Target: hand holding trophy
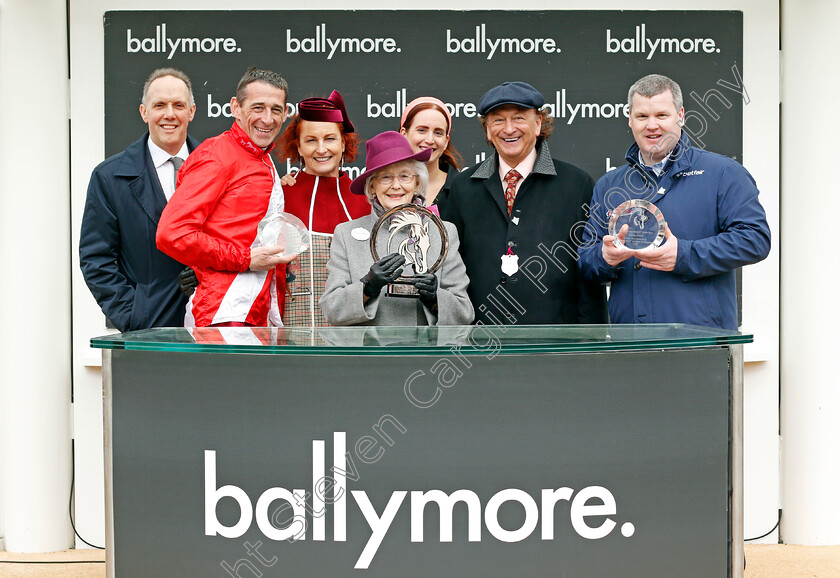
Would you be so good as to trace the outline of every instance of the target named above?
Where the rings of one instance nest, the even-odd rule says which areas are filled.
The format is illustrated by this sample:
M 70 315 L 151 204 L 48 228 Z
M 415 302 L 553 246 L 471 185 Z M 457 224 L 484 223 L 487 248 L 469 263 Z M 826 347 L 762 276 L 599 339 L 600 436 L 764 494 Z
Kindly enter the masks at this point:
M 267 216 L 259 223 L 257 236 L 260 246 L 274 246 L 282 248 L 280 256 L 285 257 L 294 256 L 304 252 L 309 248 L 310 242 L 309 232 L 303 222 L 298 218 L 288 213 L 278 212 Z
M 413 204 L 403 204 L 386 212 L 378 219 L 373 228 L 370 240 L 370 250 L 375 263 L 380 262 L 379 249 L 383 248 L 386 255 L 396 254 L 401 257 L 400 266 L 405 265 L 402 273 L 388 284 L 387 294 L 398 297 L 421 298 L 423 293 L 415 286 L 417 277 L 435 273 L 444 261 L 448 251 L 448 236 L 440 218 L 426 208 Z M 430 265 L 428 261 L 428 252 L 432 244 L 431 235 L 439 234 L 441 251 L 436 261 Z M 390 233 L 386 244 L 380 242 L 379 232 L 387 224 Z M 430 221 L 435 225 L 430 234 Z

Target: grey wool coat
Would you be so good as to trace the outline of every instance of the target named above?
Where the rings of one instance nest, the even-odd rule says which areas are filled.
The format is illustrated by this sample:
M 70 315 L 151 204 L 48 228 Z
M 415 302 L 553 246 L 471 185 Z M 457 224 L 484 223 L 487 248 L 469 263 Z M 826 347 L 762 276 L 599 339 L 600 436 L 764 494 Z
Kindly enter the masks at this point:
M 385 287 L 379 296 L 364 303 L 362 278 L 368 273 L 373 262 L 368 239 L 355 239 L 350 232 L 360 228 L 370 232 L 377 220 L 376 215 L 372 213 L 367 216 L 337 225 L 333 236 L 327 268 L 328 275 L 324 294 L 318 302 L 328 322 L 332 325 L 391 325 L 395 326 L 434 325 L 465 325 L 471 323 L 474 317 L 474 310 L 467 294 L 469 280 L 460 254 L 457 230 L 450 222 L 443 222 L 449 238 L 448 255 L 435 273 L 439 280 L 437 316 L 421 304 L 419 299 L 387 296 Z M 437 234 L 433 234 L 428 255 L 430 263 L 435 263 L 441 251 L 440 241 Z M 383 227 L 379 235 L 387 234 L 387 228 Z

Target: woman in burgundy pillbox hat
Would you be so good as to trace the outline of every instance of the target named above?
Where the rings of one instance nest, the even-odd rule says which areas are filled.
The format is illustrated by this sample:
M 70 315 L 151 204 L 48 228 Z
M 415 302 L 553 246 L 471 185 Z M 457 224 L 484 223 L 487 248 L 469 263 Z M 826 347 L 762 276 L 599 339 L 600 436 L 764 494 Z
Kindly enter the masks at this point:
M 341 169 L 344 162 L 351 162 L 356 158 L 359 142 L 342 97 L 336 90 L 327 98 L 307 98 L 298 103 L 298 112 L 281 136 L 279 157 L 303 165 L 295 176 L 286 175 L 283 179 L 285 210 L 301 219 L 308 228 L 312 239 L 311 249 L 289 266 L 283 317 L 285 326 L 323 326 L 327 324 L 316 302 L 323 293 L 326 278 L 326 262 L 329 255 L 329 247 L 336 225 L 362 216 L 370 212 L 369 204 L 350 192 L 350 177 Z
M 467 293 L 468 279 L 458 248 L 458 236 L 454 224 L 443 222 L 450 242 L 439 269 L 433 273 L 407 265 L 405 257 L 396 251 L 374 262 L 370 246 L 374 225 L 388 210 L 407 204 L 424 205 L 428 179 L 426 164 L 433 152 L 428 148 L 415 152 L 406 138 L 398 132 L 387 130 L 366 142 L 366 170 L 351 182 L 351 192 L 370 201 L 370 215 L 336 226 L 327 266 L 328 274 L 325 291 L 319 304 L 328 322 L 334 325 L 465 325 L 472 321 L 474 312 Z M 418 263 L 435 263 L 443 252 L 441 234 L 429 234 L 430 222 L 419 220 L 412 227 L 404 214 L 389 217 L 390 221 L 381 225 L 379 239 L 387 236 L 390 247 L 407 245 L 413 248 L 422 248 L 424 257 Z M 419 292 L 419 298 L 407 298 L 388 295 L 384 288 L 406 272 Z

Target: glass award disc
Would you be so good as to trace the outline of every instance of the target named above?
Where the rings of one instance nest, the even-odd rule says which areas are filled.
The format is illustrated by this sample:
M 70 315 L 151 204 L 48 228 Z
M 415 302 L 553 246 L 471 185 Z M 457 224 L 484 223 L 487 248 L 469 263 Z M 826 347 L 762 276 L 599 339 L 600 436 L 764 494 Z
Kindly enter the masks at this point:
M 261 246 L 278 246 L 284 248 L 280 255 L 287 256 L 303 253 L 310 247 L 310 235 L 304 223 L 297 217 L 288 213 L 275 213 L 264 218 L 259 224 L 257 234 Z
M 615 237 L 617 246 L 624 246 L 632 250 L 642 250 L 659 246 L 664 239 L 666 223 L 660 210 L 654 205 L 648 201 L 637 199 L 626 201 L 613 210 L 610 218 L 608 231 L 611 236 Z M 629 226 L 623 241 L 618 238 L 618 234 L 625 225 Z

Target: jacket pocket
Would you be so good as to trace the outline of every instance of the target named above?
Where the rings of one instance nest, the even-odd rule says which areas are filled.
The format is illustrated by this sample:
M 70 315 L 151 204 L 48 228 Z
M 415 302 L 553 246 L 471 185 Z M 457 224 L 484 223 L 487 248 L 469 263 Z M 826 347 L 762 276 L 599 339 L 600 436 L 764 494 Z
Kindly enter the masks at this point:
M 135 288 L 134 300 L 132 305 L 132 309 L 127 329 L 125 330 L 130 331 L 147 328 L 148 312 L 148 286 L 144 284 L 138 284 Z

